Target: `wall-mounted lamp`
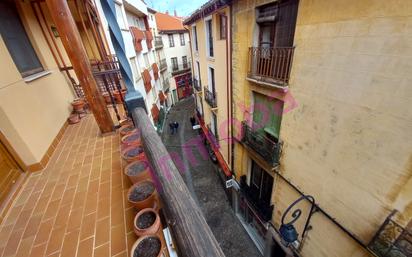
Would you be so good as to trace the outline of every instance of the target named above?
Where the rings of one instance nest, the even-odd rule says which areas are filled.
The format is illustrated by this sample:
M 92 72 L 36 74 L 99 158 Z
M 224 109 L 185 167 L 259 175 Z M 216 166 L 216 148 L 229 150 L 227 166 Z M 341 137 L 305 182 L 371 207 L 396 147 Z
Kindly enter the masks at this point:
M 56 27 L 55 26 L 51 26 L 51 30 L 53 34 L 56 38 L 59 37 L 59 33 Z
M 299 248 L 298 233 L 296 229 L 293 224 L 298 220 L 302 213 L 302 209 L 296 209 L 292 214 L 292 220 L 286 223 L 285 224 L 285 219 L 290 210 L 297 204 L 304 199 L 309 201 L 311 204 L 311 208 L 308 216 L 306 222 L 304 229 L 302 233 L 302 240 L 306 233 L 309 228 L 309 223 L 312 215 L 316 210 L 315 200 L 313 196 L 309 195 L 303 195 L 289 206 L 282 215 L 281 224 L 279 231 L 281 237 L 286 247 L 291 245 L 296 248 Z

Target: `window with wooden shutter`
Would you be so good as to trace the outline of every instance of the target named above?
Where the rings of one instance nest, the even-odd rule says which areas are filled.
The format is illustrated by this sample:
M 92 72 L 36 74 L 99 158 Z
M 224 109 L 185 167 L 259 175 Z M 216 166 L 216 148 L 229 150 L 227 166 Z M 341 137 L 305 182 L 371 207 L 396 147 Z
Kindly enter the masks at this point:
M 36 53 L 27 35 L 19 16 L 15 5 L 13 1 L 0 1 L 0 32 L 3 40 L 17 68 L 23 77 L 29 76 L 44 70 L 44 69 L 38 58 Z

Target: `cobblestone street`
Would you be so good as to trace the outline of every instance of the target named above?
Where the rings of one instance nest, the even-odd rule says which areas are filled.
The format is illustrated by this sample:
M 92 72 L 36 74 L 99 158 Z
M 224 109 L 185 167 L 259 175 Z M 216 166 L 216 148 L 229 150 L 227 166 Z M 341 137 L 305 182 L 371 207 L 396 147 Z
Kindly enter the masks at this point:
M 181 158 L 183 165 L 180 165 L 180 171 L 192 195 L 200 206 L 212 231 L 224 252 L 227 257 L 260 257 L 261 255 L 240 223 L 231 207 L 223 187 L 224 187 L 217 173 L 217 167 L 209 158 L 203 159 L 198 148 L 205 146 L 202 144 L 189 144 L 184 147 L 191 147 L 197 163 L 194 166 L 188 159 L 188 154 L 184 154 L 183 145 L 198 136 L 198 132 L 193 130 L 190 122 L 190 118 L 193 114 L 194 106 L 194 99 L 191 97 L 176 104 L 170 111 L 165 122 L 162 139 L 170 154 L 177 154 Z M 168 123 L 176 121 L 180 124 L 177 134 L 171 135 Z M 179 164 L 175 165 L 179 168 Z

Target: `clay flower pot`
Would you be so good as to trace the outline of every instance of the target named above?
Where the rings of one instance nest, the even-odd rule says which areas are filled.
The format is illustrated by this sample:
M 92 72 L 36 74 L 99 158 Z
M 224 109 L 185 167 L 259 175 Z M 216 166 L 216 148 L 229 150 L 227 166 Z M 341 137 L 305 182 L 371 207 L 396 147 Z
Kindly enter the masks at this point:
M 157 235 L 148 235 L 146 236 L 140 237 L 133 245 L 131 251 L 131 255 L 129 256 L 138 257 L 162 257 L 163 255 L 163 251 L 164 245 L 162 245 L 162 243 L 160 239 Z
M 135 183 L 140 182 L 146 180 L 151 180 L 150 169 L 148 164 L 147 161 L 136 161 L 129 163 L 124 169 L 124 171 L 125 175 L 129 178 L 132 183 Z
M 79 98 L 77 99 L 75 99 L 71 104 L 73 108 L 73 110 L 77 113 L 83 113 L 84 111 L 85 101 Z
M 113 91 L 113 95 L 116 101 L 116 103 L 121 104 L 123 101 L 126 94 L 126 90 L 122 90 L 119 92 L 118 90 L 114 90 L 116 91 Z
M 110 96 L 108 92 L 105 92 L 102 94 L 104 98 L 106 104 L 111 104 L 111 100 Z
M 121 138 L 121 144 L 123 148 L 129 147 L 130 146 L 141 146 L 142 144 L 141 140 L 140 133 L 136 132 L 127 135 Z
M 139 160 L 141 161 L 146 159 L 143 148 L 140 146 L 129 146 L 131 147 L 127 147 L 122 151 L 121 155 L 124 160 L 129 163 Z
M 80 119 L 79 114 L 75 113 L 77 114 L 71 114 L 68 119 L 68 123 L 71 124 L 75 124 L 80 122 Z
M 119 121 L 120 126 L 124 126 L 129 125 L 134 126 L 132 120 L 129 118 L 127 117 Z
M 133 124 L 128 124 L 130 125 L 125 125 L 120 127 L 119 132 L 122 137 L 126 136 L 127 135 L 132 133 L 137 132 L 137 130 L 134 126 Z
M 157 198 L 157 193 L 154 186 L 153 182 L 152 182 L 148 180 L 144 180 L 135 184 L 129 189 L 128 194 L 128 200 L 133 206 L 139 210 L 141 210 L 147 208 L 158 208 L 159 206 Z
M 143 209 L 137 213 L 134 219 L 134 231 L 137 236 L 140 237 L 147 235 L 151 235 L 156 234 L 162 229 L 161 224 L 160 218 L 157 211 L 151 208 L 145 208 L 147 209 Z

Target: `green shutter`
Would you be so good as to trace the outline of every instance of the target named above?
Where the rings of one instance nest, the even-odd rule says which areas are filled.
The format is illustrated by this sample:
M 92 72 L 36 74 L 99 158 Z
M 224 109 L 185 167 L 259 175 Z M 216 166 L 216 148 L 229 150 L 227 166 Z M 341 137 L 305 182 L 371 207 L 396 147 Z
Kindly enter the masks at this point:
M 268 133 L 277 138 L 279 138 L 279 135 L 281 122 L 283 106 L 283 101 L 260 94 L 254 92 L 254 102 L 253 121 L 255 125 L 256 132 L 261 133 Z

